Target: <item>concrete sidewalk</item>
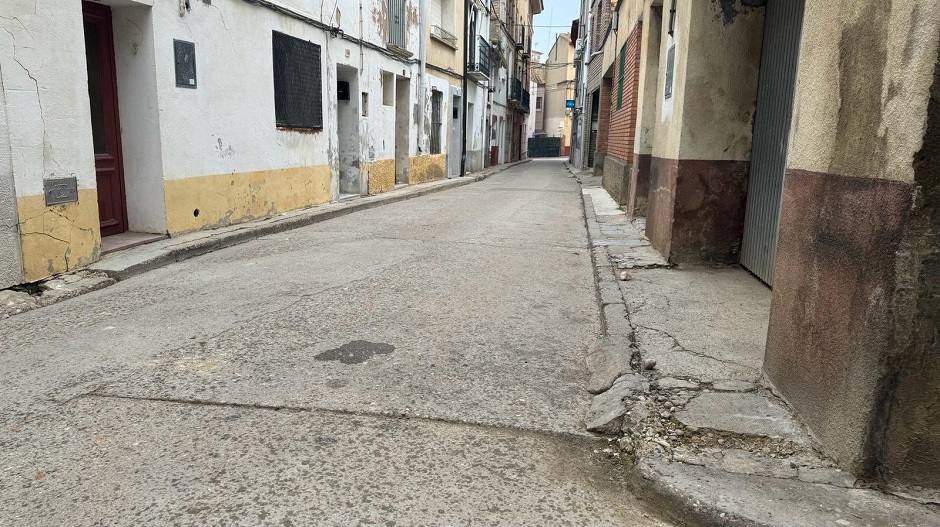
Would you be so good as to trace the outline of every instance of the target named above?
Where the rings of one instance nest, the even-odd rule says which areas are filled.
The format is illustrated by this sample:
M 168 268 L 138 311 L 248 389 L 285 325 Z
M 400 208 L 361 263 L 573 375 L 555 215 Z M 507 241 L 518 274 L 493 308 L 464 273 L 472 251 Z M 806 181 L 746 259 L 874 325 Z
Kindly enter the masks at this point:
M 485 180 L 493 175 L 528 161 L 527 160 L 501 165 L 465 177 L 442 180 L 414 186 L 407 186 L 386 193 L 344 200 L 283 213 L 272 217 L 209 230 L 198 231 L 137 246 L 105 255 L 101 260 L 87 267 L 52 277 L 27 287 L 0 291 L 0 319 L 52 304 L 109 286 L 138 274 L 264 236 L 313 224 L 380 206 L 407 200 Z
M 623 457 L 634 463 L 632 487 L 679 522 L 708 526 L 923 526 L 940 526 L 940 514 L 936 508 L 867 488 L 821 453 L 811 436 L 763 380 L 762 367 L 771 296 L 770 289 L 740 267 L 673 267 L 656 252 L 643 235 L 643 222 L 630 221 L 592 174 L 571 170 L 581 182 L 587 227 L 592 246 L 598 297 L 607 338 L 587 359 L 592 375 L 589 391 L 596 395 L 584 422 L 589 430 L 615 439 Z

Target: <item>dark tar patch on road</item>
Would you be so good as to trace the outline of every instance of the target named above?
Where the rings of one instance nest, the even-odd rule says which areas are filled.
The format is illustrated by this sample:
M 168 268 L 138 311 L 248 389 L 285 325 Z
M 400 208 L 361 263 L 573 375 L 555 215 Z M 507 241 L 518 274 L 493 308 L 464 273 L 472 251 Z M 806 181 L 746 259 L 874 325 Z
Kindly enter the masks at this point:
M 390 354 L 395 350 L 394 346 L 384 343 L 376 343 L 360 340 L 356 340 L 348 343 L 338 348 L 325 351 L 315 356 L 316 359 L 322 361 L 338 361 L 344 364 L 359 364 L 366 361 L 376 355 Z

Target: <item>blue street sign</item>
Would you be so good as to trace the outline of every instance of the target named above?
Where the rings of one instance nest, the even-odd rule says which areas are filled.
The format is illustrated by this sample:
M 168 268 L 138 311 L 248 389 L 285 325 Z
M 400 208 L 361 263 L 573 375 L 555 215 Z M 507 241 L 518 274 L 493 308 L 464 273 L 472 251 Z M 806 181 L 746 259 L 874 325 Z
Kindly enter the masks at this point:
M 566 108 L 572 109 L 575 108 L 575 100 L 567 100 L 566 103 Z

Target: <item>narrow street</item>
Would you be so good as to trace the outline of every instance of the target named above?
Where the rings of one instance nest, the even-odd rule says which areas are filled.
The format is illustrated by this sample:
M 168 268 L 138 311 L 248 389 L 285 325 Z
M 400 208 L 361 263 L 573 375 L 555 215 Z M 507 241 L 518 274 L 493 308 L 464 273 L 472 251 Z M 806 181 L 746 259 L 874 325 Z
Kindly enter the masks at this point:
M 0 526 L 115 525 L 507 525 L 662 526 L 628 492 L 621 464 L 601 451 L 607 445 L 584 432 L 583 418 L 590 402 L 584 355 L 601 330 L 579 188 L 559 159 L 522 164 L 482 182 L 273 235 L 146 273 L 108 288 L 0 322 Z

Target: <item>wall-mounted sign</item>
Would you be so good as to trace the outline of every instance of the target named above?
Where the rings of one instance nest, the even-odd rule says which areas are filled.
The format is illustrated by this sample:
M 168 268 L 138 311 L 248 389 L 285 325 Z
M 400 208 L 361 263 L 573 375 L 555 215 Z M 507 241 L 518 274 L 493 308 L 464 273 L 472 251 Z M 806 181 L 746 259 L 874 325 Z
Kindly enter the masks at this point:
M 575 100 L 571 99 L 573 100 L 567 100 L 566 103 L 566 108 L 572 109 L 575 108 Z
M 77 178 L 73 177 L 66 178 L 44 179 L 43 183 L 46 205 L 49 206 L 73 202 L 78 202 Z

